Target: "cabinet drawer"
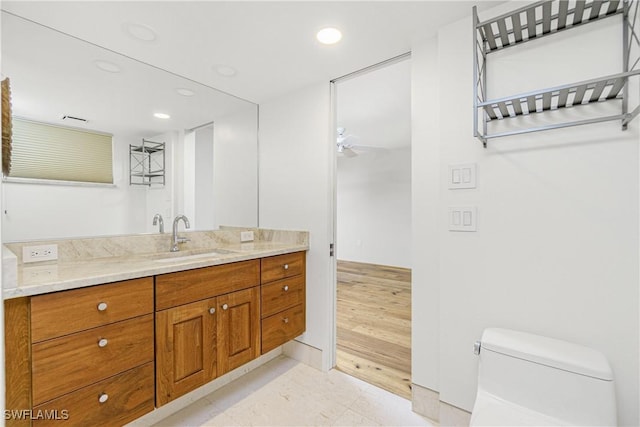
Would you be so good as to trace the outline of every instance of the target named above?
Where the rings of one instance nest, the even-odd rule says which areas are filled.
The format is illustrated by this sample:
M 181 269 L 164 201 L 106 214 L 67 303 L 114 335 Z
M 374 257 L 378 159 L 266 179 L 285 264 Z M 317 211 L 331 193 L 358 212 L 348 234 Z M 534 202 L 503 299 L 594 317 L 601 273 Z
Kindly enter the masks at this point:
M 299 275 L 294 277 L 262 285 L 261 290 L 262 312 L 262 317 L 267 317 L 286 309 L 305 302 L 304 288 L 305 286 L 305 279 L 303 275 Z
M 154 356 L 153 314 L 143 316 L 35 344 L 32 347 L 32 368 L 33 404 L 37 405 L 54 398 L 153 360 Z
M 131 318 L 153 312 L 153 281 L 151 277 L 137 279 L 36 296 L 31 298 L 31 342 L 37 342 Z
M 108 426 L 119 427 L 153 410 L 154 406 L 154 372 L 153 363 L 148 363 L 76 391 L 38 406 L 34 407 L 34 415 L 41 411 L 46 411 L 45 413 L 57 415 L 59 419 L 68 418 L 57 421 L 53 420 L 37 419 L 33 421 L 33 427 L 56 426 L 66 427 L 85 426 Z M 106 401 L 100 403 L 100 398 L 104 399 L 106 394 Z
M 259 259 L 239 262 L 190 270 L 156 276 L 156 310 L 161 310 L 185 304 L 252 287 L 259 285 L 260 273 Z
M 305 315 L 304 304 L 292 308 L 264 319 L 262 321 L 262 352 L 263 354 L 302 334 L 305 330 Z
M 305 253 L 303 252 L 280 255 L 261 259 L 261 282 L 265 283 L 298 275 L 304 275 L 305 269 Z

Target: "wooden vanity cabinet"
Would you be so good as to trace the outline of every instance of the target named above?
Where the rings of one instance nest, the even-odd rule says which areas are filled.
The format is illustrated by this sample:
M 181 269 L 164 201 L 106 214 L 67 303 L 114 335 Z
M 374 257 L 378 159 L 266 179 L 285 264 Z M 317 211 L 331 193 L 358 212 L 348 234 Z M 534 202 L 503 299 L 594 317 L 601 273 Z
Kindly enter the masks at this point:
M 302 334 L 306 329 L 306 263 L 305 252 L 295 252 L 261 259 L 261 297 L 262 301 L 261 318 L 261 349 L 262 355 Z
M 29 416 L 4 420 L 8 426 L 121 426 L 187 393 L 287 342 L 305 331 L 305 251 L 202 268 L 5 301 L 6 409 L 48 414 L 48 418 L 30 420 Z
M 260 352 L 260 290 L 259 259 L 156 276 L 156 405 L 160 406 L 259 356 Z
M 5 301 L 5 322 L 7 389 L 7 410 L 31 410 L 31 416 L 21 420 L 13 418 L 6 421 L 7 425 L 118 426 L 125 424 L 154 409 L 153 369 L 153 278 L 143 278 Z M 10 326 L 15 323 L 20 327 L 14 332 Z M 16 377 L 22 377 L 17 383 L 12 382 Z

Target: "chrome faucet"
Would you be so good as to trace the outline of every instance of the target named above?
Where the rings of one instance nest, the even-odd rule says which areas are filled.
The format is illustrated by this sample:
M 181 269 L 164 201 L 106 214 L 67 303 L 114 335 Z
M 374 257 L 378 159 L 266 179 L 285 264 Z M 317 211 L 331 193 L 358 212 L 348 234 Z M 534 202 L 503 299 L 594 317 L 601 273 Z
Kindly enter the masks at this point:
M 164 233 L 164 223 L 162 215 L 161 216 L 158 212 L 153 218 L 153 222 L 152 225 L 154 225 L 154 226 L 159 224 L 159 233 Z
M 170 251 L 175 252 L 179 251 L 179 247 L 178 244 L 187 242 L 188 238 L 178 237 L 177 233 L 178 231 L 178 221 L 183 220 L 186 229 L 190 229 L 189 219 L 184 215 L 179 215 L 174 219 L 173 224 L 172 245 Z

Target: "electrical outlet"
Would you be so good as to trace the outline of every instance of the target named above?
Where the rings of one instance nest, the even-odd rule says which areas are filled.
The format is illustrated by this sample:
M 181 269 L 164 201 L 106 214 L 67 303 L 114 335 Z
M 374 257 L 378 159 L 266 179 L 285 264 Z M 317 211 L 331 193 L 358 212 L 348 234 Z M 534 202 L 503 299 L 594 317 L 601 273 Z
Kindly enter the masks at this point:
M 242 242 L 249 242 L 254 240 L 254 232 L 252 231 L 241 231 L 240 236 L 241 243 Z
M 58 260 L 58 249 L 57 244 L 52 244 L 50 245 L 26 246 L 23 247 L 23 263 L 27 263 L 43 261 Z

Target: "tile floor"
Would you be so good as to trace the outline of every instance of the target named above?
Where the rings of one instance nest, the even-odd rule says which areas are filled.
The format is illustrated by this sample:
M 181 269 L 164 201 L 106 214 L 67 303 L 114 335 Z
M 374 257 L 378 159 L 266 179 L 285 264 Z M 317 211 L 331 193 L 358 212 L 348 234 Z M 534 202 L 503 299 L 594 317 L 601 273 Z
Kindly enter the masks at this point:
M 280 356 L 156 424 L 157 427 L 236 426 L 435 426 L 432 422 L 412 412 L 410 401 L 335 370 L 324 373 L 284 356 Z

